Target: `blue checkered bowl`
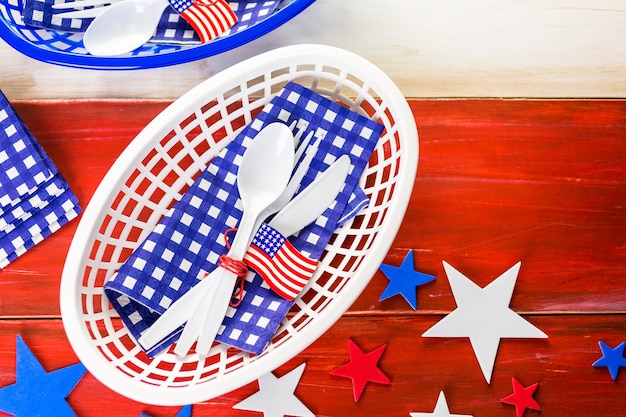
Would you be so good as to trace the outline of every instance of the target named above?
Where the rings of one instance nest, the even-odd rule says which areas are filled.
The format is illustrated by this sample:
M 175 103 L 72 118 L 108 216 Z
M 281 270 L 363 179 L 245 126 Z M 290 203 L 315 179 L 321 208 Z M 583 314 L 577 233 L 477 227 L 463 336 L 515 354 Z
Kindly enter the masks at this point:
M 290 20 L 314 2 L 316 0 L 285 0 L 271 16 L 237 33 L 216 39 L 206 44 L 192 45 L 147 44 L 127 55 L 116 57 L 98 57 L 89 54 L 84 47 L 82 41 L 83 34 L 57 31 L 32 27 L 24 24 L 22 17 L 23 0 L 0 0 L 0 37 L 15 49 L 32 58 L 49 63 L 72 67 L 107 70 L 126 70 L 161 67 L 189 62 L 219 54 L 242 45 L 266 34 Z
M 174 102 L 146 126 L 129 145 L 110 169 L 94 193 L 79 223 L 68 253 L 61 280 L 61 314 L 68 339 L 80 360 L 99 381 L 121 394 L 144 403 L 163 405 L 179 405 L 205 401 L 241 387 L 283 365 L 316 340 L 340 318 L 362 292 L 378 269 L 394 240 L 411 197 L 418 162 L 418 137 L 414 117 L 401 91 L 379 68 L 363 58 L 345 50 L 323 45 L 294 45 L 267 52 L 239 63 L 207 79 Z M 359 183 L 371 202 L 354 218 L 337 230 L 324 251 L 316 271 L 263 351 L 257 356 L 216 342 L 206 357 L 193 352 L 182 358 L 167 350 L 151 358 L 141 349 L 104 294 L 104 283 L 114 274 L 218 153 L 291 80 L 381 124 L 384 129 Z

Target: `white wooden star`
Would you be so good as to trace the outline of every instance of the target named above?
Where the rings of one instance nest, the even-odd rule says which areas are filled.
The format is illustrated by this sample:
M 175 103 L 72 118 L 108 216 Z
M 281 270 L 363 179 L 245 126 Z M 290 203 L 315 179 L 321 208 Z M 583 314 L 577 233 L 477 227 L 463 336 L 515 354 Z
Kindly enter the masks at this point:
M 501 338 L 547 338 L 548 336 L 509 308 L 514 288 L 521 263 L 519 262 L 501 275 L 484 288 L 478 286 L 447 263 L 443 262 L 457 306 L 458 307 L 424 333 L 423 337 L 468 337 L 487 383 L 490 383 L 492 373 Z
M 271 372 L 259 378 L 259 391 L 242 401 L 233 406 L 234 409 L 263 412 L 264 417 L 283 417 L 287 415 L 291 416 L 306 417 L 316 417 L 295 395 L 295 390 L 301 378 L 307 363 L 304 363 L 280 378 L 276 378 Z
M 426 413 L 420 412 L 410 413 L 410 417 L 471 417 L 471 415 L 450 414 L 446 399 L 443 391 L 441 391 L 438 398 L 437 403 L 433 412 L 431 413 Z

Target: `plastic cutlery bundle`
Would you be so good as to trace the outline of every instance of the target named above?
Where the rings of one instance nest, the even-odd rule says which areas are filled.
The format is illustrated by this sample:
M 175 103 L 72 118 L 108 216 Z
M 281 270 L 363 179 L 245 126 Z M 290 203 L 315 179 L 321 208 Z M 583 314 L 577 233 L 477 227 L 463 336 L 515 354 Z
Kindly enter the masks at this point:
M 318 260 L 335 230 L 367 204 L 367 198 L 357 185 L 382 129 L 382 125 L 355 113 L 295 83 L 289 83 L 233 141 L 219 153 L 162 220 L 105 285 L 105 294 L 137 341 L 169 309 L 195 285 L 205 282 L 202 278 L 215 269 L 221 255 L 228 252 L 225 236 L 228 230 L 237 226 L 242 214 L 242 207 L 236 182 L 238 165 L 248 146 L 265 126 L 277 122 L 290 126 L 299 145 L 296 151 L 297 168 L 304 162 L 308 165 L 296 192 L 296 197 L 345 153 L 351 162 L 345 185 L 323 214 L 288 241 L 301 253 L 314 260 Z M 245 280 L 245 295 L 237 307 L 228 306 L 215 340 L 251 352 L 260 352 L 275 332 L 294 300 L 282 297 L 267 284 L 259 274 L 253 273 Z M 151 355 L 157 354 L 178 339 L 182 331 L 180 327 L 164 337 L 157 337 L 142 347 Z M 319 149 L 313 154 L 307 154 L 302 148 L 317 142 Z M 312 155 L 311 162 L 305 162 L 307 155 Z M 190 304 L 202 302 L 200 296 Z
M 208 310 L 215 304 L 216 281 L 227 279 L 232 281 L 234 277 L 225 277 L 219 265 L 203 279 L 202 283 L 194 287 L 177 300 L 175 305 L 169 308 L 159 320 L 145 332 L 139 340 L 140 344 L 148 350 L 153 346 L 158 345 L 180 326 L 187 323 L 175 350 L 180 355 L 186 354 L 195 340 L 199 337 L 201 330 L 204 335 L 196 350 L 207 351 L 215 336 L 216 328 L 222 321 L 224 312 L 217 313 L 219 321 L 213 323 L 208 331 L 205 321 L 216 315 L 215 311 Z M 297 123 L 293 122 L 289 128 L 281 123 L 273 123 L 267 126 L 258 134 L 255 142 L 257 149 L 272 146 L 272 141 L 286 140 L 292 143 L 298 150 L 294 152 L 294 160 L 299 162 L 291 177 L 279 196 L 260 212 L 251 230 L 256 231 L 267 217 L 290 205 L 290 201 L 298 188 L 318 148 L 321 137 L 316 138 L 313 142 L 313 132 L 309 132 L 306 137 L 302 138 L 304 132 L 301 128 L 296 135 L 291 135 Z M 233 290 L 228 288 L 222 298 L 228 300 Z M 248 159 L 253 158 L 247 150 L 244 156 Z M 234 241 L 227 254 L 232 256 Z M 303 225 L 310 223 L 315 218 L 307 219 Z M 281 219 L 280 213 L 275 218 Z M 206 309 L 200 312 L 201 307 Z M 237 256 L 242 257 L 241 252 Z
M 256 272 L 262 277 L 266 285 L 283 298 L 291 301 L 302 291 L 316 269 L 318 262 L 295 249 L 286 238 L 296 233 L 317 219 L 332 203 L 344 185 L 350 166 L 350 158 L 344 154 L 292 200 L 288 201 L 293 194 L 287 187 L 281 196 L 272 203 L 270 210 L 262 212 L 253 228 L 256 232 L 243 260 L 253 271 L 246 272 L 238 278 L 251 280 Z M 189 318 L 174 351 L 181 356 L 189 353 L 192 343 L 197 339 L 196 353 L 207 356 L 226 313 L 226 308 L 233 292 L 232 285 L 226 286 L 223 282 L 217 283 L 211 281 L 224 279 L 211 273 L 204 279 L 202 284 L 195 287 L 177 301 L 180 306 L 173 306 L 145 333 L 139 341 L 142 345 L 152 346 L 165 338 L 183 322 L 172 322 L 172 317 Z M 299 184 L 302 178 L 297 174 L 309 168 L 310 158 L 317 151 L 317 147 L 311 146 L 307 151 L 306 156 L 290 180 L 290 184 Z M 184 299 L 188 297 L 197 302 L 195 291 L 206 293 L 197 306 L 193 303 Z M 263 222 L 272 212 L 280 210 L 267 225 Z M 234 298 L 244 298 L 244 280 L 242 286 Z
M 202 292 L 203 296 L 199 303 L 188 303 L 181 297 L 146 333 L 153 331 L 162 322 L 166 320 L 168 315 L 182 315 L 174 311 L 180 303 L 185 308 L 191 308 L 184 315 L 187 323 L 175 350 L 178 355 L 185 355 L 195 340 L 199 338 L 198 345 L 205 346 L 204 351 L 208 352 L 218 330 L 230 301 L 237 280 L 245 277 L 246 266 L 243 260 L 249 244 L 257 230 L 259 221 L 276 211 L 274 203 L 282 194 L 286 188 L 293 165 L 294 153 L 292 132 L 283 123 L 272 123 L 261 130 L 244 153 L 237 175 L 237 184 L 243 207 L 243 214 L 227 254 L 221 257 L 217 268 L 203 280 L 202 284 L 191 289 L 186 295 L 193 296 L 193 292 Z M 163 336 L 159 337 L 154 343 L 167 336 L 180 325 L 176 324 L 170 329 L 166 329 Z

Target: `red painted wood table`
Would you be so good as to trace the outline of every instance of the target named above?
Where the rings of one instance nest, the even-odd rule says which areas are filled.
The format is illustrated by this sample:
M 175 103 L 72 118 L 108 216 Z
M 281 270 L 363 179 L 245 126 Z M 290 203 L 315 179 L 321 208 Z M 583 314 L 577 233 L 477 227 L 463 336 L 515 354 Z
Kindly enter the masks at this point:
M 308 363 L 295 395 L 317 416 L 407 416 L 412 412 L 433 412 L 439 392 L 444 390 L 451 413 L 479 416 L 515 416 L 515 408 L 500 401 L 512 392 L 512 377 L 525 386 L 538 383 L 534 397 L 542 410 L 527 410 L 525 416 L 626 416 L 626 370 L 613 381 L 606 367 L 591 366 L 601 355 L 599 340 L 612 347 L 626 341 L 626 101 L 593 100 L 487 100 L 410 100 L 420 135 L 419 167 L 407 215 L 384 263 L 399 266 L 409 249 L 414 251 L 416 269 L 437 279 L 418 288 L 418 308 L 414 311 L 401 296 L 378 301 L 389 280 L 380 271 L 346 314 L 312 346 L 274 372 L 278 377 L 304 362 Z M 157 101 L 48 101 L 12 103 L 66 178 L 84 207 L 115 158 L 150 119 L 169 103 Z M 21 335 L 48 372 L 77 362 L 62 327 L 59 305 L 59 282 L 67 250 L 78 223 L 76 219 L 0 272 L 0 387 L 15 383 L 15 334 Z M 510 307 L 548 335 L 547 339 L 502 339 L 490 385 L 486 384 L 467 338 L 425 338 L 420 335 L 457 307 L 443 267 L 443 260 L 483 287 L 520 260 L 521 266 Z M 114 393 L 87 373 L 67 399 L 78 416 L 175 416 L 180 408 L 143 405 Z M 354 401 L 351 380 L 330 374 L 332 370 L 348 362 L 349 338 L 367 352 L 388 345 L 378 365 L 392 384 L 369 383 L 358 403 Z M 253 416 L 261 413 L 231 409 L 233 405 L 257 391 L 256 382 L 221 397 L 193 406 L 192 416 Z

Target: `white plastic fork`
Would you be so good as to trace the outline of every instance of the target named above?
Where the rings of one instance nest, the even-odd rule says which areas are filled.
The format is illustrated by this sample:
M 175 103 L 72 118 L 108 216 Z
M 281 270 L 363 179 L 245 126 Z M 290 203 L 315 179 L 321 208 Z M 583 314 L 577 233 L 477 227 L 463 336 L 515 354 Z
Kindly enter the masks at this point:
M 213 304 L 212 300 L 203 299 L 202 295 L 208 291 L 194 291 L 190 290 L 168 309 L 141 337 L 139 341 L 146 350 L 152 349 L 179 327 L 187 322 L 175 349 L 175 353 L 181 355 L 187 354 L 194 342 L 198 338 L 200 330 L 205 323 L 204 318 L 207 314 L 202 314 L 198 311 L 193 312 L 201 306 L 209 307 Z M 324 135 L 319 132 L 315 135 L 317 140 L 310 144 L 315 132 L 310 131 L 299 145 L 294 160 L 299 160 L 305 151 L 304 157 L 297 168 L 285 189 L 273 207 L 264 211 L 259 217 L 263 220 L 283 207 L 292 198 L 306 173 Z M 210 274 L 195 286 L 212 287 L 218 282 Z M 294 137 L 294 142 L 299 142 L 305 129 L 301 128 Z M 254 226 L 256 231 L 260 226 L 260 222 Z M 208 344 L 207 353 L 215 335 Z M 295 122 L 290 127 L 293 132 L 295 126 Z M 204 342 L 203 348 L 208 343 Z
M 196 309 L 186 324 L 174 350 L 177 355 L 182 356 L 186 355 L 197 339 L 196 352 L 201 355 L 207 355 L 217 334 L 225 312 L 217 311 L 217 308 L 224 304 L 217 302 L 220 298 L 231 296 L 232 287 L 223 283 L 219 286 L 220 280 L 214 279 L 215 285 L 219 285 L 218 290 L 211 292 L 215 295 L 211 300 L 206 299 L 197 304 Z M 297 190 L 317 151 L 323 135 L 316 135 L 316 140 L 310 144 L 315 132 L 311 131 L 302 141 L 296 152 L 294 160 L 298 161 L 302 156 L 302 160 L 296 169 L 282 194 L 271 204 L 264 211 L 259 217 L 254 227 L 255 232 L 268 217 L 277 212 L 289 202 Z M 207 317 L 215 319 L 207 323 Z M 204 279 L 210 279 L 215 278 L 210 276 Z M 254 235 L 247 244 L 248 247 Z
M 282 195 L 272 204 L 268 210 L 267 217 L 260 216 L 254 230 L 258 230 L 263 222 L 271 215 L 279 211 L 290 201 L 300 185 L 303 178 L 308 170 L 313 158 L 317 152 L 321 141 L 324 135 L 320 134 L 316 135 L 315 141 L 309 145 L 314 132 L 310 132 L 299 147 L 296 153 L 296 161 L 304 154 L 301 161 Z M 216 337 L 226 312 L 219 309 L 219 303 L 207 302 L 203 302 L 198 308 L 190 321 L 197 321 L 201 323 L 198 330 L 190 329 L 197 339 L 196 352 L 200 355 L 207 355 Z M 230 297 L 232 290 L 222 283 L 221 288 L 216 291 L 216 299 L 219 297 Z M 189 352 L 191 345 L 183 345 L 179 350 L 175 349 L 175 353 L 182 356 Z M 208 324 L 206 320 L 213 318 Z M 184 334 L 187 328 L 186 326 L 182 333 Z M 189 343 L 186 339 L 184 343 Z
M 286 204 L 290 201 L 296 192 L 304 176 L 308 170 L 313 159 L 319 148 L 320 143 L 323 138 L 321 134 L 314 135 L 314 131 L 310 131 L 302 141 L 295 152 L 294 161 L 298 161 L 302 158 L 298 166 L 292 175 L 288 184 L 283 192 L 262 214 L 255 225 L 255 231 L 258 230 L 262 223 L 266 218 L 280 210 Z M 311 143 L 313 136 L 316 136 L 315 140 Z

